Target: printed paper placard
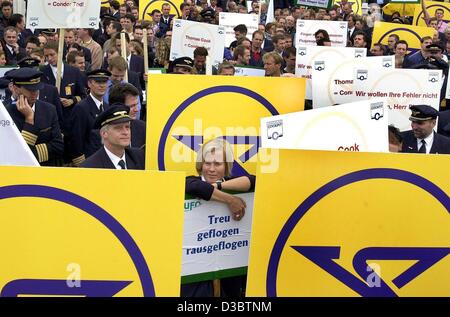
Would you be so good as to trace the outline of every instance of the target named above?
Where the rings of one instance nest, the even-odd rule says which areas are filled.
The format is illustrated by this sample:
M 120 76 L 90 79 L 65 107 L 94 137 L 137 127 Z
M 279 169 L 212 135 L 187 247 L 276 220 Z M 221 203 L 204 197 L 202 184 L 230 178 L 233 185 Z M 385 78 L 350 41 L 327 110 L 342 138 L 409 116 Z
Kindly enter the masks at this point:
M 374 99 L 369 101 L 362 101 L 317 109 L 264 118 L 261 119 L 261 131 L 262 147 L 266 148 L 289 149 L 299 149 L 368 152 L 388 152 L 388 114 L 385 99 Z
M 246 293 L 250 297 L 400 297 L 450 297 L 450 215 L 449 211 L 450 179 L 446 172 L 450 163 L 450 155 L 423 155 L 388 153 L 363 153 L 324 151 L 280 150 L 280 166 L 274 174 L 258 171 Z
M 40 28 L 98 28 L 100 16 L 100 0 L 78 0 L 74 1 L 68 0 L 36 1 L 29 1 L 27 9 L 27 28 L 33 29 Z
M 320 70 L 316 70 L 316 68 L 312 67 L 312 79 L 313 107 L 317 108 L 352 102 L 359 99 L 354 98 L 353 83 L 354 67 L 378 69 L 390 69 L 395 67 L 395 59 L 392 54 L 391 56 L 377 56 L 361 58 L 352 58 L 341 61 L 332 59 L 320 60 L 315 59 L 315 63 L 322 63 L 327 66 Z
M 0 101 L 0 165 L 23 166 L 39 166 L 39 163 L 26 142 L 3 104 Z
M 238 13 L 220 12 L 219 17 L 219 25 L 225 27 L 226 36 L 225 37 L 225 46 L 228 47 L 232 42 L 236 40 L 233 28 L 240 24 L 244 24 L 247 28 L 247 37 L 251 39 L 253 32 L 258 31 L 258 25 L 259 23 L 257 14 L 244 14 Z
M 198 47 L 205 47 L 211 57 L 213 65 L 217 65 L 223 61 L 223 57 L 225 36 L 225 29 L 220 26 L 210 24 L 177 19 L 175 19 L 174 24 L 171 46 L 170 60 L 173 60 L 177 58 L 187 56 L 193 59 L 193 52 Z
M 322 70 L 326 68 L 326 62 L 331 61 L 338 63 L 346 59 L 365 57 L 367 49 L 363 48 L 331 47 L 326 46 L 301 46 L 297 48 L 295 76 L 307 79 L 306 90 L 306 99 L 312 99 L 312 86 L 311 88 L 312 71 L 313 67 L 317 70 Z M 315 63 L 316 60 L 321 61 L 320 63 Z
M 368 68 L 355 68 L 353 77 L 354 85 L 355 98 L 362 100 L 377 98 L 387 98 L 389 113 L 389 124 L 393 124 L 402 131 L 411 129 L 411 125 L 409 119 L 411 112 L 409 109 L 411 105 L 425 104 L 433 107 L 439 110 L 440 98 L 440 93 L 442 82 L 442 70 L 405 69 L 379 70 Z
M 304 20 L 298 19 L 296 26 L 296 40 L 295 42 L 296 48 L 307 45 L 316 45 L 316 40 L 314 35 L 317 30 L 322 29 L 327 31 L 330 37 L 332 47 L 333 46 L 338 46 L 345 47 L 347 43 L 347 32 L 348 26 L 347 22 L 337 21 L 328 21 L 308 20 Z
M 248 254 L 249 250 L 254 193 L 235 194 L 246 202 L 246 209 L 244 217 L 238 221 L 233 220 L 231 213 L 226 204 L 213 201 L 206 201 L 198 199 L 191 199 L 185 200 L 184 234 L 183 245 L 182 268 L 182 276 L 185 281 L 200 280 L 209 280 L 221 274 L 221 271 L 227 270 L 228 276 L 235 275 L 241 275 L 240 271 L 230 272 L 229 270 L 247 267 L 248 263 Z

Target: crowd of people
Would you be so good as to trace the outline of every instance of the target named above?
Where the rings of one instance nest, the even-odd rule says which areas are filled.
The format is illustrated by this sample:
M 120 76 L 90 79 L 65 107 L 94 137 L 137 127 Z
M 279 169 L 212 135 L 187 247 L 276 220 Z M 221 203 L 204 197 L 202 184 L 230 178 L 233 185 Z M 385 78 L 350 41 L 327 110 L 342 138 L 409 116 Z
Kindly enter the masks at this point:
M 450 154 L 450 111 L 445 98 L 445 89 L 450 57 L 450 27 L 444 20 L 444 12 L 439 8 L 431 16 L 422 1 L 425 23 L 434 30 L 434 37 L 422 37 L 420 50 L 409 53 L 409 43 L 394 33 L 389 36 L 387 45 L 372 42 L 373 27 L 376 20 L 402 24 L 411 24 L 412 19 L 395 12 L 388 16 L 383 14 L 383 0 L 369 3 L 368 12 L 360 15 L 353 12 L 352 4 L 344 0 L 328 9 L 309 8 L 285 1 L 274 1 L 273 19 L 266 3 L 253 0 L 249 9 L 244 0 L 185 0 L 179 8 L 180 16 L 176 16 L 169 3 L 163 3 L 160 9 L 154 9 L 144 21 L 139 14 L 139 1 L 127 0 L 122 4 L 115 0 L 109 1 L 109 7 L 101 7 L 101 23 L 97 29 L 65 29 L 63 52 L 58 47 L 58 29 L 38 29 L 33 31 L 26 29 L 24 15 L 14 12 L 12 1 L 5 0 L 0 3 L 0 66 L 18 67 L 7 72 L 0 82 L 0 89 L 4 89 L 3 102 L 26 142 L 41 165 L 127 169 L 145 169 L 144 156 L 146 132 L 146 104 L 145 91 L 147 78 L 144 57 L 148 55 L 148 65 L 152 68 L 164 68 L 169 74 L 207 74 L 206 64 L 207 48 L 197 47 L 192 56 L 185 56 L 169 61 L 174 18 L 218 25 L 220 12 L 255 14 L 260 18 L 258 30 L 250 34 L 245 24 L 234 27 L 235 39 L 229 47 L 224 47 L 223 62 L 213 68 L 212 74 L 234 76 L 236 67 L 245 66 L 259 67 L 270 77 L 294 77 L 296 57 L 295 38 L 297 20 L 348 21 L 348 47 L 367 47 L 369 56 L 395 55 L 396 68 L 442 69 L 445 78 L 441 98 L 440 112 L 427 105 L 411 106 L 411 130 L 401 133 L 394 126 L 389 127 L 390 151 L 398 152 Z M 230 176 L 226 158 L 228 145 L 216 142 L 205 145 L 205 153 L 200 152 L 201 164 L 197 167 L 198 175 L 187 178 L 187 191 L 199 197 L 221 201 L 228 205 L 236 221 L 244 217 L 245 203 L 222 193 L 221 189 L 252 189 L 255 185 L 254 177 L 236 179 Z M 316 44 L 320 46 L 331 45 L 330 37 L 326 30 L 320 29 L 315 32 Z M 58 54 L 63 54 L 60 87 L 56 87 Z M 242 281 L 233 281 L 231 289 L 233 295 L 242 294 Z M 194 296 L 198 284 L 185 288 L 186 295 Z M 122 56 L 121 36 L 124 32 L 126 43 L 126 58 Z M 144 47 L 143 30 L 147 30 L 147 41 Z M 211 290 L 211 285 L 206 285 L 207 290 L 200 294 L 204 295 Z M 434 132 L 439 117 L 438 130 Z

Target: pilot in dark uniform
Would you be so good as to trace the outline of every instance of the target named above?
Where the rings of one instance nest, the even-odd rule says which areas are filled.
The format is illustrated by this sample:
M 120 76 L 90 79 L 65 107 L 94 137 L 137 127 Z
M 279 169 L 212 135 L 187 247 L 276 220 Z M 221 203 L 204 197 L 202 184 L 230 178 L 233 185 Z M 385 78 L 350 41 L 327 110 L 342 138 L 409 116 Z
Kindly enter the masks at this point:
M 60 100 L 58 91 L 56 87 L 45 83 L 41 79 L 42 87 L 39 91 L 39 95 L 38 100 L 44 101 L 49 103 L 55 106 L 58 115 L 58 119 L 61 130 L 63 130 L 64 125 L 63 120 L 62 109 L 62 105 Z M 33 68 L 39 70 L 39 60 L 30 57 L 26 57 L 18 62 L 18 66 L 21 68 Z M 11 92 L 7 90 L 6 98 L 11 98 Z
M 98 131 L 93 129 L 94 123 L 98 115 L 103 111 L 107 109 L 107 105 L 102 101 L 106 92 L 107 81 L 108 81 L 111 74 L 108 70 L 95 70 L 87 73 L 88 84 L 90 91 L 90 95 L 75 106 L 72 112 L 70 123 L 71 129 L 69 146 L 70 150 L 69 150 L 72 162 L 75 166 L 79 166 L 85 159 L 96 152 L 101 146 L 101 140 Z
M 438 134 L 433 130 L 436 125 L 436 119 L 438 116 L 438 111 L 432 107 L 427 105 L 416 105 L 410 107 L 412 113 L 410 118 L 412 130 L 403 132 L 403 145 L 402 152 L 412 153 L 437 154 L 450 154 L 450 139 L 442 135 Z
M 42 87 L 41 79 L 42 73 L 37 70 L 29 68 L 22 68 L 9 72 L 6 78 L 12 81 L 12 85 L 13 93 L 18 96 L 18 100 L 14 101 L 5 107 L 8 111 L 22 135 L 40 164 L 46 166 L 61 166 L 64 147 L 55 106 L 43 101 L 37 100 L 39 91 Z
M 73 107 L 79 102 L 86 97 L 85 84 L 80 70 L 67 64 L 63 64 L 61 83 L 59 94 L 62 99 L 63 107 L 63 114 L 65 126 L 64 131 L 70 131 L 69 121 Z M 56 86 L 56 81 L 57 63 L 56 63 L 58 52 L 58 42 L 52 41 L 46 44 L 44 48 L 44 52 L 46 59 L 49 64 L 45 66 L 41 69 L 44 75 L 43 77 L 45 82 L 53 86 Z M 66 100 L 67 104 L 64 104 L 63 99 Z
M 141 170 L 145 169 L 144 150 L 138 149 L 130 148 L 131 136 L 130 121 L 132 120 L 129 114 L 129 107 L 122 104 L 117 104 L 110 107 L 99 115 L 95 121 L 94 129 L 100 129 L 100 133 L 104 146 L 82 163 L 80 167 L 93 168 L 122 169 L 137 169 Z
M 137 117 L 139 98 L 139 91 L 132 84 L 128 83 L 120 83 L 111 87 L 109 94 L 109 101 L 110 105 L 118 103 L 124 104 L 130 108 L 130 117 L 132 117 L 131 126 L 131 147 L 140 148 L 144 148 L 146 141 L 146 123 L 143 121 L 138 119 Z

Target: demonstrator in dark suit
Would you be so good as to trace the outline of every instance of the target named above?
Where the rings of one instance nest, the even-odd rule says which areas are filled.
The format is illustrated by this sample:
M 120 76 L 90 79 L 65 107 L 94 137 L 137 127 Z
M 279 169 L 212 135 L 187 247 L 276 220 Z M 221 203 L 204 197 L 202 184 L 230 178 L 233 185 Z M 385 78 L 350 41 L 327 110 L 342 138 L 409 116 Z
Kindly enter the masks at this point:
M 141 170 L 145 169 L 144 150 L 130 148 L 131 136 L 130 121 L 132 120 L 129 114 L 129 107 L 122 104 L 112 106 L 97 117 L 94 125 L 94 129 L 100 129 L 100 133 L 104 146 L 80 165 L 81 167 L 90 168 L 125 169 L 132 169 Z
M 415 105 L 410 107 L 412 113 L 410 118 L 412 130 L 403 132 L 403 147 L 402 152 L 411 153 L 436 154 L 450 154 L 450 139 L 442 135 L 438 134 L 433 130 L 436 125 L 436 119 L 438 116 L 438 111 L 430 106 L 426 105 Z
M 107 104 L 105 104 L 103 99 L 107 88 L 107 82 L 111 74 L 108 70 L 98 70 L 92 71 L 87 74 L 88 86 L 90 90 L 89 96 L 76 105 L 73 110 L 70 121 L 71 131 L 70 135 L 69 150 L 72 163 L 76 166 L 80 165 L 85 159 L 96 152 L 101 146 L 101 142 L 100 137 L 97 131 L 93 129 L 94 123 L 96 119 L 103 111 L 107 109 Z
M 61 165 L 64 146 L 55 107 L 47 102 L 37 100 L 39 91 L 42 87 L 41 79 L 42 73 L 34 69 L 28 68 L 22 68 L 9 72 L 6 78 L 14 83 L 11 88 L 18 99 L 6 106 L 6 108 L 14 121 L 21 134 L 40 164 L 46 166 L 56 166 Z

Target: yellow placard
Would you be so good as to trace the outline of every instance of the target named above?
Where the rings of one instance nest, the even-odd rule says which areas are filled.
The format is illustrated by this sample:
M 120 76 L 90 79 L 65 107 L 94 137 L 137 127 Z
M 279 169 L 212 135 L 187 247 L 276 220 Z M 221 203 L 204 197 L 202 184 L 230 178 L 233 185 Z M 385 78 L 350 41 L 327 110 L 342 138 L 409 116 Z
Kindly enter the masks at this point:
M 384 14 L 387 15 L 391 15 L 396 12 L 400 13 L 401 16 L 413 16 L 416 7 L 420 7 L 420 5 L 407 3 L 391 3 L 393 2 L 386 4 L 382 9 Z
M 101 6 L 106 7 L 110 7 L 110 0 L 101 0 Z M 120 4 L 122 4 L 126 1 L 124 0 L 118 0 Z
M 0 264 L 0 296 L 13 296 L 179 296 L 180 285 L 184 194 L 184 173 L 171 172 L 99 170 L 85 169 L 6 167 L 0 167 L 0 235 L 2 260 Z
M 174 16 L 175 19 L 181 16 L 181 11 L 180 6 L 183 2 L 183 0 L 141 0 L 139 6 L 139 15 L 140 19 L 147 20 L 152 20 L 151 16 L 151 12 L 156 9 L 162 12 L 162 5 L 166 3 L 170 5 L 170 12 L 169 14 Z
M 427 10 L 431 17 L 434 17 L 436 9 L 441 9 L 444 11 L 444 15 L 443 20 L 446 22 L 450 21 L 450 5 L 449 3 L 430 1 L 425 1 L 425 3 Z M 424 14 L 421 5 L 416 5 L 416 7 L 414 13 L 413 25 L 423 26 L 427 26 L 426 25 L 424 18 Z
M 257 152 L 261 151 L 259 134 L 260 120 L 263 117 L 304 110 L 305 78 L 278 78 L 186 75 L 156 75 L 149 75 L 148 88 L 148 110 L 146 169 L 186 171 L 189 175 L 198 175 L 195 169 L 196 153 L 204 142 L 216 138 L 224 138 L 233 146 L 234 158 L 233 175 L 254 174 L 256 170 Z M 276 161 L 275 153 L 267 150 L 261 163 L 269 166 Z
M 248 273 L 247 296 L 450 296 L 450 180 L 446 172 L 450 163 L 450 155 L 390 154 L 281 150 L 278 170 L 274 173 L 263 173 L 258 169 Z
M 387 45 L 389 35 L 395 34 L 399 36 L 400 40 L 405 40 L 408 44 L 408 51 L 415 51 L 421 48 L 420 38 L 427 36 L 433 37 L 435 30 L 432 28 L 427 27 L 415 26 L 393 23 L 381 22 L 375 22 L 372 41 L 372 45 L 376 43 L 381 43 Z
M 352 4 L 352 9 L 354 14 L 361 15 L 362 15 L 362 0 L 350 0 L 352 1 L 348 1 L 348 3 Z M 339 0 L 338 1 L 334 1 L 334 5 L 340 5 L 341 3 L 341 1 Z

